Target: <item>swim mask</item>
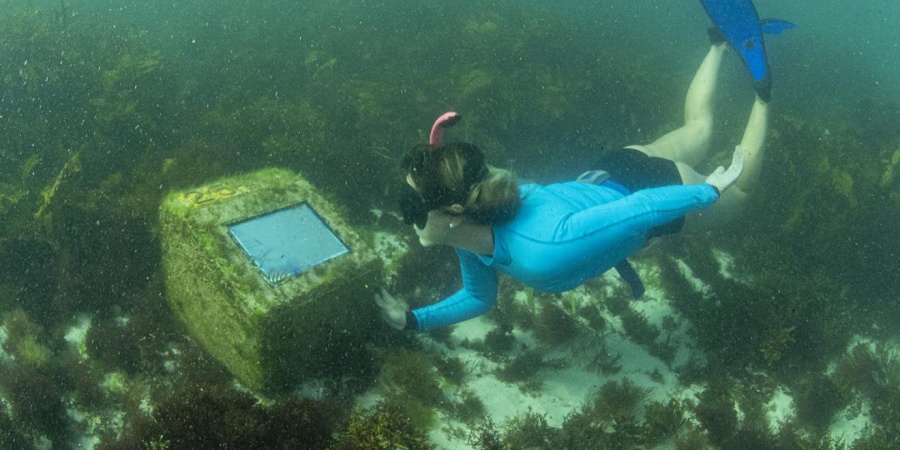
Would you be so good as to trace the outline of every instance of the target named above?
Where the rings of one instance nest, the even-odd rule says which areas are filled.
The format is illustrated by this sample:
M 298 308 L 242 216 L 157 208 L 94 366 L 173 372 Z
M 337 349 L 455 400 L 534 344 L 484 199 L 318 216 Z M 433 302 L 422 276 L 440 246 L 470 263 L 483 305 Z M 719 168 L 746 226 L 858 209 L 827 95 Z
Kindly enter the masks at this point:
M 413 189 L 408 183 L 404 182 L 400 192 L 399 201 L 401 216 L 405 224 L 409 225 L 413 224 L 419 228 L 424 228 L 427 222 L 428 211 L 444 206 L 439 203 L 451 204 L 451 198 L 435 199 L 431 202 L 426 201 L 422 194 Z M 450 111 L 437 118 L 433 125 L 429 134 L 429 145 L 432 150 L 442 146 L 442 139 L 443 129 L 451 127 L 455 125 L 462 119 L 458 113 Z
M 408 183 L 403 182 L 399 198 L 399 203 L 401 216 L 405 224 L 409 225 L 413 224 L 420 229 L 425 227 L 427 222 L 428 213 L 431 209 L 421 194 L 411 187 Z

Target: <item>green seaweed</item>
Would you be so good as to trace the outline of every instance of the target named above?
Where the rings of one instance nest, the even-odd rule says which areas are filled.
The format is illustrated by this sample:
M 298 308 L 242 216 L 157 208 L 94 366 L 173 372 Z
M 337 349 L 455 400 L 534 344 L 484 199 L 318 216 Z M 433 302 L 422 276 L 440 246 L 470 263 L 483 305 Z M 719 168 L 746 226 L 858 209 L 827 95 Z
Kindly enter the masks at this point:
M 28 448 L 40 433 L 64 440 L 72 425 L 59 415 L 63 404 L 89 410 L 96 422 L 108 422 L 116 409 L 126 410 L 125 430 L 134 429 L 146 389 L 186 375 L 222 387 L 233 381 L 208 355 L 187 343 L 186 332 L 165 306 L 157 209 L 166 192 L 206 183 L 223 176 L 277 165 L 304 174 L 345 212 L 353 226 L 372 226 L 374 208 L 386 213 L 376 227 L 403 234 L 411 245 L 389 285 L 416 306 L 434 302 L 459 288 L 457 260 L 450 250 L 422 250 L 410 230 L 393 217 L 399 160 L 407 147 L 425 141 L 429 120 L 450 104 L 467 118 L 447 136 L 480 144 L 494 163 L 540 181 L 579 171 L 604 145 L 647 142 L 678 125 L 683 75 L 661 71 L 652 52 L 633 52 L 631 46 L 574 46 L 590 32 L 567 19 L 516 3 L 326 2 L 270 5 L 228 4 L 204 26 L 175 17 L 162 28 L 67 2 L 65 11 L 30 1 L 12 0 L 0 18 L 1 66 L 7 69 L 0 78 L 0 301 L 9 336 L 3 347 L 16 359 L 3 367 L 3 394 L 14 406 L 1 414 L 0 447 Z M 722 448 L 775 445 L 760 426 L 760 398 L 750 391 L 772 392 L 768 383 L 782 382 L 796 394 L 799 426 L 783 428 L 778 437 L 781 448 L 841 448 L 818 434 L 836 408 L 860 398 L 872 400 L 872 427 L 855 448 L 897 448 L 896 357 L 883 350 L 858 347 L 843 355 L 852 334 L 870 334 L 881 339 L 897 333 L 897 313 L 900 189 L 896 101 L 862 98 L 855 105 L 803 116 L 789 105 L 773 112 L 763 181 L 751 197 L 735 235 L 725 228 L 699 238 L 674 239 L 644 253 L 660 266 L 659 281 L 699 349 L 679 371 L 682 383 L 729 377 L 727 389 L 711 387 L 697 408 L 711 435 L 691 428 L 673 443 L 678 448 L 708 448 L 711 437 Z M 598 332 L 606 323 L 599 309 L 565 304 L 566 317 L 551 309 L 552 297 L 528 291 L 526 305 L 514 299 L 522 286 L 504 279 L 492 319 L 498 326 L 481 349 L 498 362 L 519 350 L 512 328 L 535 331 L 584 319 Z M 330 351 L 311 368 L 293 360 L 284 365 L 331 378 L 329 395 L 349 395 L 367 388 L 375 375 L 369 343 L 412 338 L 383 337 L 373 320 L 370 342 L 338 333 L 319 336 Z M 660 409 L 646 404 L 646 419 L 630 418 L 617 428 L 591 417 L 590 406 L 570 415 L 561 430 L 545 429 L 557 448 L 622 448 L 664 439 L 643 428 Z M 204 402 L 166 422 L 120 448 L 177 445 L 188 425 L 209 426 L 201 418 L 220 407 L 234 417 L 247 412 L 255 425 L 269 417 L 245 399 L 194 397 Z M 668 327 L 655 340 L 641 319 L 630 314 L 627 293 L 618 288 L 605 304 L 651 352 L 670 362 L 675 338 Z M 87 361 L 73 356 L 58 339 L 74 315 L 94 315 Z M 431 359 L 427 376 L 458 387 L 466 379 L 458 361 Z M 97 387 L 105 369 L 126 373 L 124 391 L 104 394 Z M 738 279 L 724 279 L 710 245 L 734 255 Z M 695 292 L 670 256 L 681 258 L 708 288 Z M 737 400 L 746 419 L 730 425 L 726 405 Z M 178 413 L 170 398 L 150 397 L 151 407 Z M 603 355 L 596 365 L 614 374 L 617 356 Z M 742 123 L 731 121 L 717 135 L 737 136 Z M 547 342 L 565 343 L 565 333 L 544 335 Z M 833 359 L 840 358 L 834 375 L 822 376 Z M 193 395 L 208 387 L 197 382 L 184 389 Z M 722 424 L 711 419 L 719 409 L 726 412 Z M 226 276 L 238 279 L 243 274 L 226 267 Z M 485 448 L 503 448 L 485 438 Z M 214 251 L 219 241 L 202 242 Z
M 350 420 L 346 431 L 342 432 L 333 446 L 328 447 L 333 450 L 367 450 L 390 449 L 425 450 L 432 450 L 436 448 L 428 439 L 425 433 L 414 425 L 413 421 L 401 411 L 385 404 L 380 404 L 369 410 L 361 410 L 356 412 Z
M 550 303 L 544 303 L 540 306 L 533 330 L 536 338 L 540 341 L 549 345 L 554 346 L 563 344 L 575 338 L 583 327 L 578 321 L 578 312 L 566 311 L 555 302 Z
M 441 380 L 438 372 L 428 355 L 419 350 L 411 350 L 403 348 L 390 348 L 382 351 L 379 357 L 380 361 L 380 370 L 376 384 L 377 388 L 384 396 L 386 405 L 410 418 L 415 427 L 425 429 L 432 425 L 436 417 L 435 408 L 445 405 L 445 395 L 441 385 Z
M 794 391 L 794 401 L 797 412 L 797 421 L 819 432 L 826 430 L 831 424 L 839 410 L 847 406 L 851 399 L 849 395 L 841 392 L 837 384 L 831 379 L 821 374 L 816 374 L 800 383 Z
M 544 351 L 528 349 L 516 356 L 509 358 L 502 367 L 498 368 L 495 372 L 497 378 L 508 382 L 519 383 L 521 387 L 527 390 L 538 390 L 542 384 L 542 380 L 537 375 L 542 371 L 552 369 L 558 369 L 563 367 L 564 363 L 562 359 L 546 357 Z
M 503 440 L 503 435 L 494 422 L 490 417 L 486 417 L 483 421 L 471 429 L 467 439 L 468 444 L 477 450 L 505 450 L 509 448 Z
M 144 448 L 156 441 L 158 446 L 167 441 L 169 448 L 325 448 L 333 442 L 332 433 L 338 431 L 338 424 L 344 419 L 343 406 L 331 401 L 320 401 L 305 399 L 283 398 L 271 405 L 261 404 L 257 398 L 226 385 L 211 385 L 194 379 L 192 383 L 178 385 L 156 399 L 152 418 L 144 414 L 134 417 L 121 433 L 105 437 L 98 448 L 104 450 Z
M 623 327 L 628 337 L 637 343 L 647 346 L 652 345 L 659 335 L 659 331 L 657 327 L 651 324 L 643 313 L 628 308 L 622 313 L 621 318 Z
M 724 381 L 714 381 L 698 396 L 699 402 L 694 411 L 699 422 L 709 434 L 710 441 L 717 446 L 726 446 L 737 433 L 739 425 L 735 404 L 731 395 L 730 386 Z
M 550 426 L 547 422 L 546 415 L 530 411 L 513 417 L 504 427 L 503 440 L 506 448 L 513 449 L 554 448 L 560 448 L 553 445 L 559 430 Z
M 68 415 L 64 401 L 64 394 L 69 387 L 67 378 L 58 366 L 37 368 L 3 363 L 0 367 L 0 392 L 9 406 L 11 420 L 14 425 L 11 429 L 28 436 L 32 442 L 44 436 L 55 446 L 62 447 L 76 434 L 77 426 Z M 19 439 L 13 435 L 12 439 Z
M 39 369 L 46 366 L 53 355 L 52 351 L 44 341 L 43 327 L 30 319 L 25 311 L 21 309 L 16 309 L 3 314 L 3 325 L 6 331 L 6 338 L 3 344 L 3 349 L 15 358 L 17 364 L 30 368 Z
M 473 423 L 477 420 L 485 416 L 486 410 L 483 401 L 479 398 L 475 392 L 470 389 L 464 389 L 460 394 L 460 401 L 453 404 L 450 408 L 450 412 L 451 416 L 465 423 Z
M 900 380 L 900 353 L 881 343 L 872 348 L 863 343 L 859 343 L 851 349 L 850 353 L 841 358 L 833 375 L 834 390 L 846 396 L 854 392 L 858 392 L 868 398 L 871 403 L 872 416 L 876 423 L 882 426 L 888 437 L 895 440 L 900 430 Z

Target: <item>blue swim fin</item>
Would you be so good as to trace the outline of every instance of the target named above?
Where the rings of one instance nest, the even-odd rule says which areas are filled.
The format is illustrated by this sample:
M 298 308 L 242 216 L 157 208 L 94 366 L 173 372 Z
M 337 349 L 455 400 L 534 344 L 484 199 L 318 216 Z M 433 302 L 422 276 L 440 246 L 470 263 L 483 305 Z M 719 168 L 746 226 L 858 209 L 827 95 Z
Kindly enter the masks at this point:
M 765 19 L 760 21 L 760 27 L 763 33 L 774 35 L 781 34 L 783 31 L 795 28 L 798 26 L 791 22 L 775 19 Z
M 758 16 L 757 10 L 750 0 L 700 0 L 708 15 L 727 41 L 740 55 L 749 71 L 754 82 L 754 86 L 761 98 L 765 101 L 769 101 L 771 90 L 771 79 L 763 37 L 763 33 L 778 34 L 788 29 L 796 27 L 793 23 L 772 19 L 761 21 Z

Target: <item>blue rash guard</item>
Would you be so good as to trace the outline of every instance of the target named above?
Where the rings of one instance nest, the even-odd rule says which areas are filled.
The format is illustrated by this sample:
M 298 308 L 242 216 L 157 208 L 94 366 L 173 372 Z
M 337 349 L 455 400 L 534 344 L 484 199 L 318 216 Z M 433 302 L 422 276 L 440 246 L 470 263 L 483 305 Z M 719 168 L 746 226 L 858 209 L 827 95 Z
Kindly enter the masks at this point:
M 675 185 L 642 190 L 626 196 L 610 187 L 574 181 L 545 186 L 530 184 L 520 186 L 522 201 L 521 209 L 513 220 L 501 226 L 493 227 L 494 255 L 487 256 L 456 248 L 461 268 L 463 288 L 443 301 L 413 311 L 420 332 L 460 322 L 486 313 L 494 306 L 498 292 L 498 270 L 538 290 L 557 293 L 573 289 L 608 270 L 640 248 L 645 243 L 649 229 L 669 223 L 693 210 L 710 207 L 719 198 L 716 190 L 709 184 Z

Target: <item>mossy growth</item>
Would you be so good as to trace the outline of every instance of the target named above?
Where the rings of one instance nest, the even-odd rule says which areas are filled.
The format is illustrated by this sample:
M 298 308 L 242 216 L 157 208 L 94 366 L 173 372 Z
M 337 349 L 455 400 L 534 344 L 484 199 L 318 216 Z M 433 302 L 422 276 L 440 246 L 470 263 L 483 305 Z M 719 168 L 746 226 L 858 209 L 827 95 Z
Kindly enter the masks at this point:
M 489 359 L 500 359 L 502 356 L 511 352 L 516 348 L 516 339 L 512 332 L 511 326 L 502 324 L 495 327 L 487 333 L 481 346 L 483 352 Z
M 626 378 L 620 382 L 610 381 L 603 385 L 594 400 L 591 406 L 593 415 L 601 420 L 612 421 L 625 421 L 634 420 L 638 411 L 638 407 L 649 397 L 650 389 L 646 388 L 637 387 Z
M 861 438 L 854 442 L 851 448 L 853 450 L 893 450 L 900 447 L 900 436 L 894 433 L 889 432 L 883 429 L 876 428 L 868 430 L 866 434 Z
M 594 358 L 586 367 L 592 370 L 597 371 L 605 375 L 613 375 L 617 374 L 623 369 L 619 362 L 622 358 L 622 354 L 609 352 L 607 344 L 603 337 L 599 336 L 594 340 L 597 350 Z
M 876 422 L 883 427 L 888 436 L 900 436 L 900 353 L 883 344 L 879 344 L 871 348 L 863 342 L 853 347 L 850 353 L 840 360 L 833 376 L 836 390 L 845 394 L 852 393 L 859 393 L 868 398 L 871 403 L 871 415 Z
M 472 429 L 467 437 L 467 444 L 478 450 L 505 450 L 510 449 L 503 440 L 503 435 L 495 423 L 490 417 L 486 417 L 482 422 L 477 425 Z
M 681 401 L 674 399 L 670 399 L 666 402 L 652 402 L 646 405 L 643 426 L 646 431 L 643 438 L 646 443 L 652 445 L 657 444 L 663 440 L 678 435 L 685 423 L 685 407 Z
M 623 292 L 619 295 L 613 295 L 608 297 L 605 304 L 610 313 L 617 316 L 621 316 L 628 313 L 631 310 L 630 305 L 631 299 Z
M 164 435 L 161 435 L 148 441 L 143 443 L 142 450 L 169 450 L 171 446 L 171 441 L 167 439 Z
M 368 410 L 360 410 L 354 413 L 349 422 L 346 431 L 340 433 L 335 443 L 328 448 L 332 450 L 368 450 L 391 449 L 424 450 L 433 450 L 437 448 L 430 442 L 422 429 L 415 426 L 413 421 L 404 412 L 391 405 L 385 403 L 381 403 Z
M 770 448 L 789 449 L 818 450 L 847 450 L 851 448 L 856 448 L 855 446 L 859 441 L 855 442 L 853 446 L 845 442 L 842 437 L 832 437 L 828 432 L 812 432 L 798 423 L 798 421 L 794 420 L 783 424 L 773 438 Z
M 558 295 L 539 291 L 506 277 L 501 277 L 497 302 L 495 307 L 488 316 L 492 320 L 502 329 L 511 329 L 517 327 L 526 330 L 532 330 L 541 326 L 537 323 L 540 309 L 557 301 Z
M 597 333 L 601 333 L 605 331 L 608 325 L 607 320 L 601 313 L 601 310 L 595 305 L 586 305 L 578 310 L 578 316 L 584 319 L 592 332 Z
M 23 366 L 37 369 L 45 366 L 53 355 L 51 350 L 43 341 L 43 327 L 36 323 L 32 322 L 23 309 L 16 309 L 3 314 L 3 324 L 6 329 L 7 337 L 3 345 L 3 349 L 15 358 L 17 363 Z
M 618 428 L 613 428 L 613 424 L 602 420 L 595 420 L 590 408 L 583 408 L 566 416 L 555 442 L 556 448 L 589 448 L 606 449 L 617 448 L 613 441 L 618 441 L 621 447 L 625 447 L 627 442 L 635 441 L 631 435 L 622 436 L 620 431 L 624 425 L 633 429 L 633 420 L 620 424 Z
M 767 226 L 757 222 L 754 230 L 743 229 L 743 233 L 802 254 L 806 271 L 811 265 L 827 272 L 827 276 L 839 284 L 848 284 L 853 296 L 842 306 L 865 305 L 861 318 L 870 323 L 893 315 L 873 313 L 877 310 L 896 312 L 893 293 L 898 291 L 897 269 L 897 241 L 884 237 L 896 235 L 897 219 L 896 196 L 891 194 L 895 188 L 888 184 L 883 184 L 888 167 L 892 166 L 897 144 L 896 127 L 884 126 L 882 121 L 897 114 L 897 102 L 886 102 L 865 101 L 867 109 L 864 118 L 846 116 L 840 121 L 847 128 L 822 136 L 822 123 L 811 117 L 782 116 L 774 128 L 781 131 L 780 135 L 773 135 L 767 144 L 772 149 L 795 149 L 796 155 L 774 154 L 770 162 L 775 169 L 767 173 L 767 190 L 773 193 L 754 199 L 747 212 L 749 217 L 767 217 Z M 796 195 L 784 196 L 776 195 L 784 189 L 793 189 Z M 792 180 L 805 180 L 799 190 Z M 882 324 L 895 328 L 889 319 Z M 877 124 L 885 129 L 873 129 L 873 124 Z M 828 222 L 822 222 L 821 217 L 828 217 Z
M 680 339 L 677 338 L 673 339 L 673 335 L 679 329 L 679 324 L 672 315 L 667 315 L 662 318 L 660 329 L 660 334 L 664 334 L 664 339 L 657 338 L 649 347 L 649 352 L 653 355 L 659 358 L 665 362 L 671 365 L 677 354 Z
M 0 448 L 9 449 L 15 449 L 30 450 L 35 448 L 33 439 L 20 430 L 10 416 L 8 411 L 5 405 L 0 404 Z
M 170 449 L 207 448 L 277 449 L 300 448 L 325 448 L 333 442 L 332 436 L 346 418 L 343 412 L 345 406 L 334 402 L 284 397 L 266 406 L 250 394 L 226 386 L 201 383 L 189 385 L 179 385 L 173 390 L 160 395 L 154 403 L 153 416 L 145 415 L 134 417 L 120 433 L 110 429 L 110 435 L 104 436 L 97 450 L 141 449 L 154 442 L 167 441 Z
M 141 337 L 132 332 L 127 319 L 112 317 L 96 317 L 92 322 L 86 337 L 86 348 L 89 356 L 111 370 L 123 370 L 127 373 L 133 375 L 139 372 L 142 368 L 142 352 L 138 342 Z
M 684 435 L 678 438 L 674 442 L 674 450 L 710 450 L 714 448 L 709 441 L 707 435 L 700 430 L 695 428 L 693 428 Z
M 883 346 L 872 349 L 869 343 L 858 343 L 850 349 L 849 353 L 845 355 L 840 359 L 832 377 L 845 396 L 851 396 L 855 391 L 868 397 L 878 397 L 884 393 L 885 383 L 887 375 L 885 362 L 890 363 L 890 354 Z
M 649 353 L 663 361 L 667 364 L 671 364 L 677 355 L 678 349 L 678 345 L 668 341 L 662 341 L 656 340 L 648 348 Z
M 469 389 L 463 389 L 459 394 L 459 400 L 451 405 L 449 409 L 451 416 L 464 423 L 474 424 L 475 421 L 484 417 L 486 410 L 483 402 L 473 390 Z
M 305 380 L 317 377 L 338 377 L 371 378 L 374 371 L 369 347 L 380 324 L 377 308 L 371 300 L 376 287 L 383 279 L 381 261 L 339 213 L 339 209 L 300 175 L 286 169 L 268 168 L 211 182 L 203 186 L 169 194 L 159 209 L 167 299 L 172 309 L 199 342 L 249 388 L 270 393 L 286 393 Z M 317 214 L 348 251 L 294 274 L 264 275 L 230 235 L 229 225 L 301 204 Z
M 434 298 L 443 298 L 458 289 L 461 282 L 459 277 L 458 260 L 451 248 L 446 246 L 425 248 L 416 242 L 409 245 L 409 250 L 398 260 L 394 262 L 396 272 L 389 290 L 395 295 L 401 298 L 408 299 L 411 308 L 420 307 L 432 302 Z M 421 280 L 429 280 L 423 284 Z
M 737 433 L 739 423 L 734 400 L 732 399 L 730 385 L 723 381 L 713 379 L 709 386 L 698 396 L 699 402 L 694 412 L 698 420 L 708 433 L 712 443 L 723 448 L 728 448 L 728 444 Z
M 639 344 L 646 346 L 652 345 L 659 335 L 659 329 L 650 323 L 644 314 L 631 308 L 627 308 L 621 315 L 622 324 L 625 331 L 630 339 Z
M 698 396 L 699 402 L 694 408 L 694 413 L 701 426 L 700 430 L 691 428 L 688 434 L 676 441 L 676 448 L 682 449 L 699 448 L 751 448 L 843 450 L 846 446 L 839 440 L 832 439 L 828 434 L 827 426 L 822 429 L 811 427 L 808 419 L 796 418 L 778 425 L 778 432 L 773 431 L 773 426 L 767 414 L 766 401 L 772 397 L 775 384 L 772 380 L 760 372 L 747 379 L 735 382 L 724 377 L 713 377 L 707 389 Z M 825 422 L 829 422 L 832 416 L 828 411 L 835 411 L 830 405 L 823 415 Z
M 531 436 L 526 442 L 537 446 L 509 448 L 577 448 L 606 449 L 631 448 L 650 448 L 668 439 L 674 439 L 680 431 L 684 422 L 683 407 L 677 400 L 666 403 L 655 402 L 646 406 L 642 421 L 642 406 L 649 394 L 648 390 L 636 387 L 626 379 L 621 382 L 611 381 L 605 384 L 592 400 L 585 403 L 579 410 L 568 415 L 559 429 L 549 427 L 539 414 L 524 415 L 518 424 L 525 433 L 516 435 L 514 431 L 508 431 L 508 436 L 519 436 L 519 442 L 526 443 L 522 436 Z
M 733 376 L 743 376 L 749 368 L 770 369 L 788 377 L 802 376 L 810 370 L 823 371 L 829 358 L 837 355 L 850 336 L 852 321 L 839 319 L 848 317 L 845 302 L 848 293 L 819 270 L 802 271 L 804 262 L 781 249 L 769 246 L 768 253 L 760 248 L 753 249 L 763 254 L 774 255 L 762 260 L 749 261 L 745 250 L 736 251 L 736 259 L 741 267 L 753 267 L 753 278 L 741 279 L 723 276 L 717 254 L 701 242 L 686 239 L 679 244 L 682 248 L 668 251 L 685 253 L 682 263 L 667 256 L 659 256 L 657 260 L 665 290 L 671 296 L 673 307 L 693 325 L 692 332 L 698 344 L 715 364 L 712 368 Z M 685 265 L 705 286 L 701 292 L 692 285 L 682 270 Z
M 436 355 L 432 358 L 435 366 L 443 379 L 448 383 L 458 386 L 462 384 L 467 374 L 467 368 L 465 362 L 457 356 Z
M 832 379 L 822 374 L 812 374 L 807 378 L 803 379 L 793 390 L 798 422 L 819 433 L 826 431 L 832 422 L 837 412 L 848 405 L 852 398 L 841 391 Z
M 265 387 L 273 392 L 286 392 L 303 381 L 315 377 L 349 377 L 365 382 L 373 379 L 377 370 L 369 343 L 376 340 L 374 336 L 379 324 L 374 304 L 368 296 L 371 292 L 362 282 L 331 286 L 319 302 L 304 305 L 287 304 L 273 310 L 263 323 L 261 342 L 261 351 L 267 375 Z M 333 302 L 353 305 L 352 309 L 347 309 L 340 315 L 335 314 Z M 298 352 L 297 348 L 310 349 Z M 294 355 L 286 358 L 278 355 Z
M 500 368 L 495 371 L 497 378 L 504 381 L 514 383 L 520 383 L 520 387 L 529 390 L 536 390 L 540 388 L 542 381 L 538 376 L 541 371 L 551 369 L 558 369 L 564 367 L 564 362 L 560 359 L 547 358 L 544 351 L 529 349 L 516 356 L 511 358 Z
M 577 312 L 577 308 L 573 311 L 565 311 L 557 302 L 540 304 L 537 317 L 533 330 L 535 337 L 540 341 L 552 346 L 560 345 L 570 341 L 578 335 L 579 330 L 583 328 L 578 321 Z
M 421 351 L 402 348 L 390 348 L 382 350 L 378 356 L 380 371 L 376 382 L 378 389 L 385 398 L 384 403 L 389 406 L 395 411 L 401 412 L 413 420 L 415 426 L 426 429 L 432 425 L 435 418 L 435 409 L 446 404 L 440 376 L 429 355 Z
M 55 446 L 63 447 L 75 433 L 77 427 L 68 415 L 63 400 L 66 393 L 71 387 L 66 375 L 59 367 L 51 364 L 39 367 L 4 362 L 0 367 L 0 393 L 8 404 L 15 430 L 27 436 L 35 442 L 42 437 L 46 438 Z
M 503 439 L 506 447 L 510 449 L 538 449 L 561 448 L 554 445 L 560 430 L 549 425 L 545 415 L 530 411 L 527 412 L 516 416 L 509 421 L 504 427 Z

